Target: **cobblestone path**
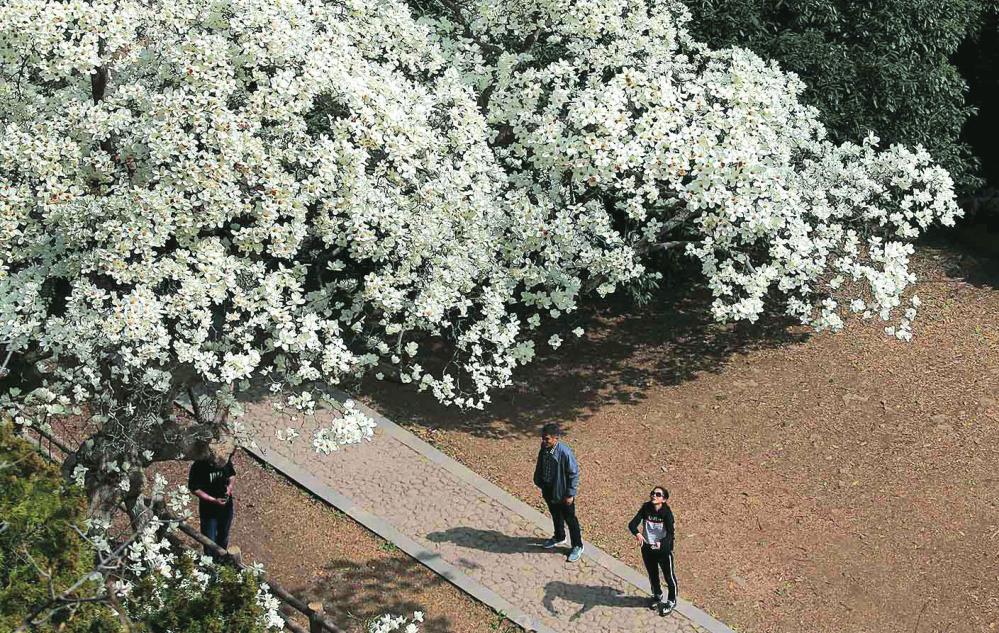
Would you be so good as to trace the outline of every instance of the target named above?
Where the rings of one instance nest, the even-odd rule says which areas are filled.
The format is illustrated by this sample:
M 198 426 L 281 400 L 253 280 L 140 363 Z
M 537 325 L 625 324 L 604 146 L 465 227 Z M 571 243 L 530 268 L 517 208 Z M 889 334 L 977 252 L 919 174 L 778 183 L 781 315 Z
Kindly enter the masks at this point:
M 627 567 L 587 542 L 583 559 L 574 565 L 566 561 L 567 548 L 547 552 L 539 544 L 550 535 L 550 520 L 397 426 L 365 408 L 379 423 L 374 439 L 324 456 L 312 449 L 312 433 L 330 414 L 293 421 L 263 403 L 250 405 L 244 419 L 253 430 L 259 446 L 257 454 L 286 475 L 396 544 L 471 594 L 527 629 L 547 632 L 614 633 L 655 631 L 693 633 L 731 633 L 729 629 L 684 601 L 672 615 L 662 619 L 645 607 L 648 596 L 644 574 Z M 300 433 L 292 442 L 279 440 L 275 433 L 290 426 Z

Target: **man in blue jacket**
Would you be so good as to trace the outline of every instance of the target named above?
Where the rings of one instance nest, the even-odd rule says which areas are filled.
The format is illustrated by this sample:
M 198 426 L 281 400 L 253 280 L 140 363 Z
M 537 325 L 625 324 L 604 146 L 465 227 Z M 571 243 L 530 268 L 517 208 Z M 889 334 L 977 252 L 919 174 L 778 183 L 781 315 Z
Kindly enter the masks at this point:
M 541 436 L 542 440 L 533 481 L 540 489 L 553 519 L 554 529 L 554 536 L 546 541 L 543 546 L 548 550 L 565 543 L 566 535 L 565 529 L 567 524 L 572 547 L 568 557 L 569 562 L 577 562 L 583 553 L 583 546 L 578 518 L 576 517 L 574 500 L 577 493 L 579 478 L 579 468 L 575 457 L 571 449 L 560 441 L 561 431 L 556 424 L 547 424 L 543 427 Z

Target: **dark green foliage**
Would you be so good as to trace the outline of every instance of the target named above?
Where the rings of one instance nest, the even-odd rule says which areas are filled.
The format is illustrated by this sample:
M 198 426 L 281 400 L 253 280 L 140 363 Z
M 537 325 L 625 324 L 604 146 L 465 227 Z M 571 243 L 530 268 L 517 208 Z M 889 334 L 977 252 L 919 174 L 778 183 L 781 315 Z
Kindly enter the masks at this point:
M 48 620 L 31 630 L 47 633 L 118 633 L 124 629 L 104 601 L 78 604 L 51 603 L 52 595 L 61 595 L 93 569 L 94 550 L 73 528 L 83 530 L 87 504 L 80 490 L 64 483 L 59 469 L 13 433 L 11 425 L 0 420 L 0 632 L 13 631 L 40 607 L 48 604 Z M 134 582 L 134 588 L 121 606 L 131 621 L 131 630 L 136 633 L 264 633 L 260 620 L 263 610 L 257 603 L 258 580 L 253 576 L 222 565 L 207 567 L 208 581 L 195 577 L 195 564 L 189 556 L 180 553 L 171 579 L 154 572 L 137 579 L 125 578 Z M 87 581 L 68 597 L 84 598 L 96 596 L 99 585 Z
M 85 511 L 85 501 L 79 492 L 64 485 L 58 468 L 41 456 L 27 443 L 14 435 L 10 425 L 0 421 L 0 631 L 12 631 L 37 608 L 49 602 L 53 591 L 57 595 L 70 588 L 92 569 L 93 551 L 72 527 L 82 528 Z M 99 605 L 83 604 L 57 609 L 41 630 L 59 630 L 69 633 L 118 631 L 119 627 L 108 611 Z M 86 583 L 73 593 L 78 597 L 93 595 L 97 587 L 94 583 Z
M 206 584 L 194 578 L 195 567 L 189 556 L 178 556 L 174 577 L 167 579 L 151 574 L 144 577 L 131 592 L 127 606 L 134 619 L 141 622 L 134 630 L 151 633 L 168 633 L 182 631 L 186 633 L 263 633 L 265 629 L 259 622 L 264 610 L 255 602 L 259 585 L 253 574 L 237 572 L 234 568 L 218 565 L 204 570 L 212 577 Z
M 970 86 L 969 101 L 978 111 L 965 128 L 964 136 L 982 162 L 982 174 L 991 188 L 999 190 L 999 2 L 987 7 L 980 30 L 962 44 L 955 58 L 958 67 Z M 992 221 L 999 221 L 999 201 L 992 198 Z
M 966 83 L 950 60 L 961 43 L 980 26 L 986 0 L 684 0 L 694 14 L 691 29 L 697 38 L 716 47 L 739 45 L 780 63 L 783 69 L 797 73 L 808 86 L 802 98 L 819 109 L 833 140 L 858 142 L 871 130 L 886 143 L 922 144 L 934 158 L 951 172 L 960 191 L 969 192 L 980 186 L 976 158 L 959 136 L 973 109 L 965 102 Z

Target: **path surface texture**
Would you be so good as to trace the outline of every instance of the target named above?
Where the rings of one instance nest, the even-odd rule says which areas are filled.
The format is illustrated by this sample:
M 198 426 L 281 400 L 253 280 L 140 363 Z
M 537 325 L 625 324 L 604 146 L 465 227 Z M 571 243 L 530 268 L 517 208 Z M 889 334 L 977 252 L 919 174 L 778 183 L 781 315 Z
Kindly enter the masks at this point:
M 662 618 L 645 607 L 649 596 L 646 574 L 628 567 L 587 542 L 583 558 L 577 563 L 566 562 L 567 548 L 544 550 L 539 544 L 552 533 L 551 520 L 376 413 L 360 406 L 379 423 L 373 439 L 324 456 L 312 447 L 313 431 L 333 417 L 327 413 L 296 420 L 275 412 L 268 403 L 251 404 L 244 418 L 258 439 L 258 457 L 414 557 L 455 584 L 526 629 L 545 632 L 616 633 L 645 631 L 731 633 L 728 628 L 683 600 L 672 615 Z M 300 434 L 292 441 L 279 440 L 277 433 L 291 426 Z

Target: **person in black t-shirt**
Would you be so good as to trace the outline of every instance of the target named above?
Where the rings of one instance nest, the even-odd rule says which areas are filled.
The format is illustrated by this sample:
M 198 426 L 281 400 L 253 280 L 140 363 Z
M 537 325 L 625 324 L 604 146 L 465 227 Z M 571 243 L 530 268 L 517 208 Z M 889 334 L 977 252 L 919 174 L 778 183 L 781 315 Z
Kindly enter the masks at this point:
M 650 492 L 650 501 L 643 504 L 629 525 L 629 529 L 641 546 L 643 559 L 654 595 L 649 608 L 658 609 L 659 615 L 664 616 L 672 612 L 676 605 L 677 595 L 677 584 L 674 566 L 673 549 L 675 534 L 674 516 L 666 501 L 670 495 L 663 486 L 657 486 Z M 663 602 L 659 571 L 660 567 L 666 580 L 668 587 L 667 599 Z M 640 523 L 642 527 L 641 533 L 639 529 Z
M 220 448 L 211 449 L 206 444 L 201 451 L 202 457 L 193 462 L 189 471 L 188 488 L 199 500 L 200 532 L 224 549 L 228 548 L 230 530 L 234 515 L 233 489 L 235 478 L 235 470 L 232 463 L 232 453 L 226 458 L 224 450 Z M 206 546 L 205 553 L 214 556 Z

